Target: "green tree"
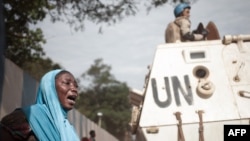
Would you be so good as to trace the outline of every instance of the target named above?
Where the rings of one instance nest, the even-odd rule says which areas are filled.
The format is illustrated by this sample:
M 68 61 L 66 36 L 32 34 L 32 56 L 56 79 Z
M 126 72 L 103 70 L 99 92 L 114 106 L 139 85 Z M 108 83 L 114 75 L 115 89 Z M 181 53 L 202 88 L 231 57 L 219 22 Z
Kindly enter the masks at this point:
M 47 12 L 46 9 L 50 9 L 50 7 L 46 5 L 46 1 L 42 0 L 37 1 L 19 0 L 6 0 L 3 2 L 4 12 L 5 31 L 6 39 L 6 49 L 4 53 L 5 57 L 9 59 L 37 79 L 41 79 L 40 78 L 41 73 L 47 72 L 49 70 L 54 67 L 53 62 L 42 58 L 45 54 L 41 45 L 47 42 L 44 38 L 42 30 L 40 28 L 32 29 L 31 25 L 35 24 L 40 21 L 42 21 L 45 17 Z M 43 66 L 41 62 L 46 62 L 51 64 Z M 38 70 L 34 72 L 35 68 L 41 68 Z
M 115 19 L 119 19 L 125 15 L 135 14 L 135 9 L 133 1 L 128 0 L 113 3 L 109 3 L 105 4 L 98 0 L 85 0 L 81 1 L 77 0 L 57 0 L 53 1 L 47 0 L 37 0 L 33 1 L 27 0 L 5 0 L 3 2 L 5 29 L 6 39 L 6 43 L 7 47 L 5 51 L 4 55 L 15 63 L 22 68 L 25 62 L 34 61 L 41 58 L 46 55 L 41 46 L 47 42 L 44 38 L 42 30 L 39 28 L 32 29 L 32 25 L 36 24 L 44 19 L 48 14 L 53 22 L 60 21 L 64 21 L 76 30 L 80 29 L 84 29 L 84 21 L 87 20 L 93 21 L 95 23 L 100 23 L 104 22 L 107 23 L 112 21 L 115 22 Z
M 27 62 L 37 62 L 37 60 L 41 60 L 46 54 L 41 46 L 47 42 L 44 38 L 42 30 L 39 28 L 32 28 L 32 26 L 43 20 L 46 16 L 50 16 L 52 22 L 62 21 L 70 25 L 73 29 L 78 30 L 84 30 L 85 21 L 88 20 L 100 25 L 100 32 L 102 31 L 101 24 L 105 23 L 109 25 L 117 22 L 128 16 L 135 15 L 139 11 L 138 6 L 143 2 L 146 7 L 149 11 L 153 7 L 157 7 L 166 3 L 169 1 L 171 3 L 175 3 L 179 1 L 186 1 L 184 0 L 149 0 L 141 2 L 142 1 L 128 0 L 107 1 L 93 0 L 53 0 L 55 1 L 47 0 L 4 0 L 2 5 L 4 12 L 4 16 L 6 40 L 6 49 L 4 52 L 5 57 L 8 58 L 20 67 L 26 71 L 24 65 L 27 65 Z M 49 68 L 42 67 L 46 72 Z M 54 65 L 50 63 L 51 67 Z M 191 1 L 193 0 L 186 0 Z
M 45 4 L 40 1 L 31 1 L 25 0 L 21 1 L 17 0 L 5 0 L 4 3 L 4 15 L 5 27 L 6 41 L 7 49 L 5 53 L 5 56 L 10 59 L 14 62 L 19 66 L 22 67 L 23 63 L 34 59 L 39 58 L 44 55 L 43 49 L 42 48 L 42 44 L 45 43 L 45 39 L 43 38 L 43 34 L 41 29 L 37 28 L 38 29 L 30 29 L 31 24 L 36 24 L 37 22 L 42 20 L 45 18 L 46 12 L 42 8 Z
M 3 7 L 4 21 L 5 25 L 6 49 L 5 47 L 4 55 L 30 74 L 37 79 L 40 79 L 41 75 L 51 69 L 61 68 L 59 64 L 55 64 L 50 58 L 44 59 L 45 53 L 42 46 L 46 41 L 40 28 L 33 28 L 32 26 L 43 20 L 46 16 L 50 16 L 52 22 L 62 21 L 68 24 L 75 30 L 82 30 L 86 27 L 84 21 L 89 20 L 98 25 L 107 24 L 109 25 L 114 24 L 124 18 L 135 14 L 139 11 L 138 6 L 143 3 L 145 4 L 148 11 L 153 8 L 160 6 L 168 2 L 173 3 L 186 0 L 149 0 L 145 1 L 125 0 L 108 1 L 92 0 L 4 0 L 1 4 Z M 96 60 L 95 64 L 82 76 L 87 80 L 90 87 L 86 88 L 80 95 L 79 103 L 78 107 L 80 111 L 94 121 L 97 121 L 97 112 L 103 112 L 103 127 L 120 139 L 122 139 L 127 128 L 130 112 L 130 106 L 127 99 L 128 89 L 126 83 L 118 82 L 110 73 L 111 67 L 102 63 L 102 60 Z
M 83 90 L 79 95 L 79 99 L 78 99 L 76 107 L 81 113 L 85 115 L 94 122 L 98 123 L 98 117 L 97 112 L 103 112 L 102 121 L 102 127 L 122 141 L 125 136 L 125 133 L 129 130 L 128 127 L 129 119 L 130 121 L 131 106 L 129 102 L 128 97 L 129 90 L 128 86 L 124 83 L 117 81 L 114 77 L 110 72 L 111 71 L 111 67 L 103 63 L 101 59 L 96 59 L 94 63 L 82 76 L 82 81 L 85 86 Z

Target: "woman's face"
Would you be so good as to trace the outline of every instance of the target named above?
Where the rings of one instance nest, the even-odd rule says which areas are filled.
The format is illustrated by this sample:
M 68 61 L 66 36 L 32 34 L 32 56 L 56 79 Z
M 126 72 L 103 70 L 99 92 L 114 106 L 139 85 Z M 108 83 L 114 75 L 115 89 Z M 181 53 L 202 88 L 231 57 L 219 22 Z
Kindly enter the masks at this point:
M 75 104 L 77 96 L 78 96 L 78 89 L 77 91 L 78 86 L 76 81 L 72 74 L 71 74 L 67 72 L 63 72 L 57 76 L 55 81 L 56 89 L 60 103 L 64 109 L 69 110 L 71 110 Z

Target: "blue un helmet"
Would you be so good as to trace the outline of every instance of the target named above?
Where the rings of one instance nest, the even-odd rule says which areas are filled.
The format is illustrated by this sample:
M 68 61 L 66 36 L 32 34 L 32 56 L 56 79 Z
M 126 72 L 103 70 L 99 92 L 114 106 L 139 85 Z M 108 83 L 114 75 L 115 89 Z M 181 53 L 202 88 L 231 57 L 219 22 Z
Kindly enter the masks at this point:
M 175 17 L 177 17 L 181 14 L 183 10 L 187 8 L 191 9 L 192 8 L 188 5 L 190 4 L 185 3 L 181 3 L 179 4 L 175 7 L 174 12 Z

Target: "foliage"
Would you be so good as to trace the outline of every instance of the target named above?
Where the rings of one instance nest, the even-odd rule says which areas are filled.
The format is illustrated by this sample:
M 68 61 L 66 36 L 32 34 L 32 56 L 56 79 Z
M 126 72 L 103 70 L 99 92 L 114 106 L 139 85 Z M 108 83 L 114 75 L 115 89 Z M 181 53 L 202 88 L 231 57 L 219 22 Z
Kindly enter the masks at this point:
M 40 28 L 32 29 L 30 26 L 37 23 L 38 21 L 42 21 L 46 15 L 46 10 L 51 8 L 46 4 L 46 0 L 33 1 L 23 0 L 24 1 L 16 0 L 4 0 L 4 12 L 5 30 L 6 42 L 7 48 L 4 53 L 5 57 L 9 59 L 13 62 L 31 75 L 36 79 L 39 80 L 43 74 L 54 68 L 61 68 L 59 64 L 54 64 L 49 58 L 43 59 L 45 53 L 41 45 L 46 43 L 46 39 L 45 41 L 42 30 Z
M 42 49 L 41 43 L 45 43 L 45 39 L 43 37 L 42 30 L 38 28 L 34 30 L 30 29 L 30 24 L 35 24 L 39 21 L 43 20 L 45 18 L 46 12 L 42 8 L 44 4 L 43 1 L 29 1 L 23 0 L 25 1 L 11 0 L 8 0 L 4 1 L 4 15 L 6 39 L 7 43 L 7 51 L 4 55 L 8 58 L 11 58 L 11 60 L 15 60 L 16 64 L 22 67 L 22 63 L 28 60 L 33 58 L 37 58 L 41 57 L 44 53 Z
M 84 29 L 84 21 L 88 20 L 93 22 L 94 23 L 98 24 L 103 23 L 116 23 L 117 20 L 121 20 L 123 17 L 136 14 L 136 9 L 137 9 L 135 0 L 118 0 L 114 1 L 90 0 L 81 0 L 83 1 L 77 0 L 60 0 L 55 1 L 54 5 L 56 9 L 49 12 L 52 18 L 52 21 L 66 21 L 69 25 L 74 27 L 75 30 Z
M 50 16 L 51 21 L 54 22 L 61 21 L 67 23 L 72 28 L 76 30 L 84 30 L 85 21 L 91 21 L 96 24 L 100 25 L 104 23 L 110 25 L 114 24 L 126 17 L 134 15 L 139 11 L 139 5 L 143 3 L 147 10 L 160 6 L 168 2 L 173 3 L 186 0 L 149 0 L 145 1 L 135 0 L 113 0 L 109 1 L 99 0 L 4 0 L 2 5 L 4 10 L 5 35 L 6 47 L 4 53 L 5 57 L 12 61 L 35 78 L 39 80 L 44 73 L 52 69 L 62 68 L 60 65 L 55 63 L 49 58 L 44 59 L 45 53 L 42 46 L 46 43 L 43 32 L 40 28 L 35 28 L 32 26 L 43 20 L 47 17 L 45 16 Z M 130 117 L 130 106 L 127 95 L 129 90 L 126 83 L 118 82 L 110 72 L 111 71 L 111 67 L 105 64 L 103 64 L 101 59 L 97 59 L 87 72 L 82 75 L 85 83 L 83 84 L 90 84 L 81 93 L 76 106 L 86 116 L 97 123 L 98 119 L 97 112 L 102 112 L 102 127 L 122 141 L 125 135 L 128 130 L 128 125 Z M 100 27 L 100 32 L 102 31 Z
M 69 26 L 76 30 L 84 30 L 85 21 L 91 21 L 96 24 L 101 24 L 105 23 L 109 25 L 117 22 L 128 16 L 135 15 L 139 11 L 138 6 L 143 3 L 149 10 L 153 7 L 157 7 L 164 4 L 168 2 L 173 3 L 180 1 L 186 1 L 184 0 L 149 0 L 145 1 L 135 0 L 112 0 L 108 1 L 100 0 L 36 0 L 4 0 L 2 6 L 3 6 L 6 38 L 6 49 L 4 53 L 5 57 L 11 60 L 21 68 L 25 69 L 24 65 L 27 65 L 27 62 L 34 62 L 38 59 L 42 59 L 45 55 L 42 45 L 46 43 L 46 41 L 44 38 L 42 30 L 39 28 L 35 28 L 32 26 L 38 23 L 38 22 L 43 21 L 46 16 L 49 16 L 52 22 L 61 21 L 71 25 Z M 100 27 L 100 32 L 102 32 L 102 28 Z M 48 70 L 48 68 L 43 68 L 44 70 Z M 50 63 L 51 67 L 54 65 Z
M 103 64 L 102 59 L 97 59 L 93 65 L 82 75 L 83 83 L 90 85 L 84 89 L 80 94 L 77 103 L 76 108 L 90 119 L 97 123 L 99 119 L 97 115 L 98 111 L 103 113 L 102 120 L 102 127 L 122 141 L 125 135 L 128 130 L 128 125 L 130 118 L 131 108 L 129 103 L 128 98 L 129 89 L 125 83 L 122 83 L 116 80 L 110 72 L 111 71 L 111 67 L 105 64 Z
M 85 0 L 81 1 L 77 0 L 54 0 L 56 1 L 46 0 L 33 1 L 25 0 L 5 0 L 3 3 L 6 40 L 6 44 L 7 46 L 4 55 L 15 63 L 23 69 L 23 63 L 40 58 L 40 59 L 46 54 L 43 50 L 42 45 L 46 43 L 46 41 L 44 38 L 42 30 L 40 28 L 32 29 L 32 25 L 36 24 L 40 21 L 44 20 L 45 16 L 49 14 L 52 22 L 60 21 L 64 21 L 76 30 L 80 29 L 84 29 L 84 21 L 88 20 L 92 21 L 97 24 L 103 22 L 107 23 L 116 21 L 116 19 L 120 19 L 126 15 L 131 15 L 135 14 L 135 5 L 132 0 L 122 0 L 118 2 L 104 3 L 98 0 Z
M 84 29 L 85 21 L 91 21 L 96 24 L 100 25 L 104 23 L 110 25 L 122 20 L 123 18 L 134 15 L 139 11 L 138 6 L 143 3 L 147 10 L 160 6 L 168 2 L 173 3 L 186 0 L 149 0 L 145 1 L 135 0 L 112 0 L 108 1 L 100 0 L 4 0 L 1 4 L 3 7 L 5 29 L 6 45 L 4 53 L 5 57 L 9 59 L 38 80 L 47 71 L 52 69 L 61 68 L 60 64 L 55 64 L 50 58 L 44 59 L 45 53 L 42 46 L 46 43 L 43 32 L 40 28 L 35 28 L 32 26 L 44 20 L 46 16 L 50 16 L 52 22 L 62 21 L 68 24 L 77 31 Z M 89 85 L 80 95 L 78 109 L 92 120 L 97 122 L 97 117 L 96 113 L 99 111 L 103 112 L 103 127 L 120 139 L 123 137 L 126 131 L 130 113 L 130 106 L 127 99 L 128 89 L 127 85 L 116 80 L 110 73 L 111 67 L 102 63 L 102 60 L 98 59 L 83 76 Z M 100 32 L 102 31 L 100 27 Z

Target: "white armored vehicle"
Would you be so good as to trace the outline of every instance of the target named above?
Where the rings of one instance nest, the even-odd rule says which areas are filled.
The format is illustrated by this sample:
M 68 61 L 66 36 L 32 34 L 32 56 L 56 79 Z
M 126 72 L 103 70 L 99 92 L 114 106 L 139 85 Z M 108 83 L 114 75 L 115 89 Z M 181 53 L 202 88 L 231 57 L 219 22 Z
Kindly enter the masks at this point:
M 130 125 L 132 131 L 136 136 L 136 141 L 163 141 L 167 140 L 172 141 L 202 141 L 206 140 L 213 141 L 224 141 L 224 125 L 250 125 L 250 35 L 225 35 L 222 40 L 211 40 L 191 42 L 169 43 L 159 45 L 156 49 L 154 60 L 150 66 L 148 74 L 146 75 L 144 88 L 142 91 L 135 89 L 131 89 L 130 94 L 130 99 L 133 107 Z

